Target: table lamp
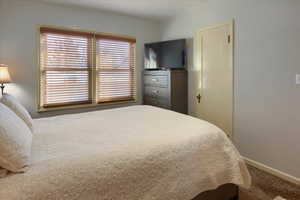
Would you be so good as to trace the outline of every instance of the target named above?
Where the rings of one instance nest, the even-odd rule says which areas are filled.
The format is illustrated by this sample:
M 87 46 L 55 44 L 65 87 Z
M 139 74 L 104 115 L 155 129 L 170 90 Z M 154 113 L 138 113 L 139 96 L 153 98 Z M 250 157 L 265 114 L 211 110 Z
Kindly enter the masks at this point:
M 0 64 L 0 81 L 1 87 L 0 85 L 2 96 L 4 93 L 4 88 L 5 88 L 4 84 L 12 82 L 11 81 L 10 76 L 8 70 L 8 66 L 6 65 Z

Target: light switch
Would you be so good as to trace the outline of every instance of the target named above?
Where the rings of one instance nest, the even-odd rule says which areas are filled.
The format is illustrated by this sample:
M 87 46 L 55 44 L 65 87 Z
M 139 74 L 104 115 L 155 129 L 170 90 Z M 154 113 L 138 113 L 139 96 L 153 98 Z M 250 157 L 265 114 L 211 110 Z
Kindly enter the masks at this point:
M 300 83 L 300 74 L 296 74 L 296 84 L 299 85 Z

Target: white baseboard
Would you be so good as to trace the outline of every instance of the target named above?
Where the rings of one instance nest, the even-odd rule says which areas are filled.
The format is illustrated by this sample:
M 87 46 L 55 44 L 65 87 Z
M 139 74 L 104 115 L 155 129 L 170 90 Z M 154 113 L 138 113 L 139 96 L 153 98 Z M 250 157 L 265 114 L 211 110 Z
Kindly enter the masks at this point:
M 300 179 L 296 177 L 290 175 L 286 173 L 282 172 L 278 170 L 267 166 L 263 164 L 258 162 L 244 157 L 245 162 L 251 166 L 255 167 L 261 170 L 271 174 L 289 182 L 293 183 L 300 186 Z

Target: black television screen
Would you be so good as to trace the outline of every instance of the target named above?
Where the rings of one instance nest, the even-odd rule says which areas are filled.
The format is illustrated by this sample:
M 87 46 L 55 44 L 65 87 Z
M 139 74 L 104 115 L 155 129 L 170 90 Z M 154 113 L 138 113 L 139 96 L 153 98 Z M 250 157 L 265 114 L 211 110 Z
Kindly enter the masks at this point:
M 184 39 L 179 39 L 181 40 L 176 40 L 168 41 L 153 43 L 145 44 L 145 69 L 170 69 L 174 68 L 177 69 L 181 68 L 185 68 L 186 62 L 186 40 Z

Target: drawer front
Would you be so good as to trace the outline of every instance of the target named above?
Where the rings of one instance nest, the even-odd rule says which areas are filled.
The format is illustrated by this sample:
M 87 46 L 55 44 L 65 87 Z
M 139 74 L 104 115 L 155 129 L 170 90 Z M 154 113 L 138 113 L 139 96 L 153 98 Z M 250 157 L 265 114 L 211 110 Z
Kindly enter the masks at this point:
M 144 104 L 149 105 L 155 106 L 163 108 L 170 109 L 171 107 L 168 101 L 168 100 L 156 98 L 146 97 L 144 97 Z
M 149 75 L 145 75 L 144 78 L 144 82 L 146 86 L 150 86 L 163 87 L 168 87 L 168 76 L 157 76 Z
M 150 86 L 145 86 L 144 89 L 144 95 L 147 97 L 158 98 L 162 98 L 167 100 L 171 97 L 170 96 L 169 88 L 154 87 Z

